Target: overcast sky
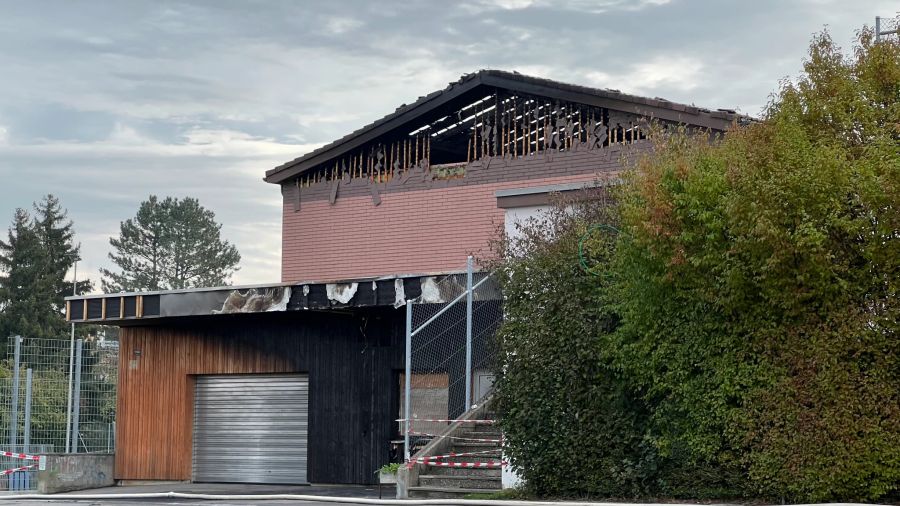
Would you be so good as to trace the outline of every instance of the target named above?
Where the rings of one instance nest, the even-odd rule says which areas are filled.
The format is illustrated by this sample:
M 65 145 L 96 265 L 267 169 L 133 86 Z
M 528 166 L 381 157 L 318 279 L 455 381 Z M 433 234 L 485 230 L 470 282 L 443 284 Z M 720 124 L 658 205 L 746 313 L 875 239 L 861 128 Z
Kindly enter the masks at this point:
M 6 229 L 16 207 L 28 207 L 47 192 L 58 196 L 74 221 L 84 257 L 79 273 L 97 279 L 99 267 L 108 266 L 108 239 L 149 194 L 196 197 L 221 220 L 225 237 L 237 245 L 243 257 L 236 284 L 275 282 L 280 279 L 280 191 L 261 181 L 264 171 L 341 136 L 476 69 L 495 68 L 699 105 L 757 114 L 780 79 L 797 75 L 811 35 L 826 26 L 841 45 L 848 49 L 855 30 L 881 16 L 896 15 L 897 0 L 722 1 L 718 0 L 516 0 L 307 2 L 295 1 L 93 2 L 0 0 L 0 223 Z

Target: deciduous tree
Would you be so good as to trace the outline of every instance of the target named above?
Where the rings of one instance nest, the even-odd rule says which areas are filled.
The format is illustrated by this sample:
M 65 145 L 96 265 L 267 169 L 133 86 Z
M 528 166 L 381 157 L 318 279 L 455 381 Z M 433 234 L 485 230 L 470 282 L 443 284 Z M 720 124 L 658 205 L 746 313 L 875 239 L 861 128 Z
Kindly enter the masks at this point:
M 781 86 L 759 122 L 732 130 L 715 142 L 680 131 L 654 134 L 655 149 L 636 164 L 616 193 L 619 232 L 613 251 L 593 268 L 593 284 L 573 267 L 585 241 L 573 239 L 592 225 L 585 220 L 531 230 L 532 237 L 548 232 L 553 241 L 529 241 L 525 259 L 505 253 L 501 267 L 508 318 L 500 332 L 502 350 L 497 387 L 508 453 L 537 493 L 709 497 L 745 496 L 804 502 L 835 501 L 896 501 L 900 496 L 900 154 L 900 41 L 889 37 L 876 44 L 871 30 L 862 30 L 851 57 L 844 54 L 824 32 L 813 39 L 802 76 Z

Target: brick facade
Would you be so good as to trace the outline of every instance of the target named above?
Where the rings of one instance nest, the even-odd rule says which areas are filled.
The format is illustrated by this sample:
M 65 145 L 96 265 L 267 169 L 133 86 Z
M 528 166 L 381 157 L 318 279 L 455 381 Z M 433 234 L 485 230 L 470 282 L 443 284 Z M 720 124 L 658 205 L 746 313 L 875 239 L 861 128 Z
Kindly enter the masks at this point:
M 468 166 L 465 178 L 446 181 L 432 181 L 423 173 L 416 173 L 377 185 L 380 205 L 374 205 L 371 184 L 364 180 L 340 186 L 334 204 L 330 203 L 331 182 L 324 182 L 301 190 L 299 208 L 297 212 L 297 186 L 283 186 L 282 282 L 324 281 L 403 274 L 422 274 L 463 270 L 468 253 L 487 256 L 490 240 L 503 225 L 504 211 L 497 207 L 496 191 L 501 189 L 524 188 L 575 182 L 589 183 L 602 174 L 609 175 L 621 170 L 623 158 L 644 150 L 646 145 L 636 144 L 589 151 L 585 150 L 507 160 L 477 161 Z

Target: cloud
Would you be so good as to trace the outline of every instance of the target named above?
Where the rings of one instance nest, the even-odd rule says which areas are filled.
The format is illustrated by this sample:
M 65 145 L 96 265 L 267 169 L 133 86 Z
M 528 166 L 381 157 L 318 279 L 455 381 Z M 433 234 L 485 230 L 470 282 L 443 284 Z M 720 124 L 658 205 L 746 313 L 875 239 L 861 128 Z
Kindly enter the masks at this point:
M 668 4 L 672 0 L 477 0 L 464 5 L 472 12 L 482 12 L 496 10 L 522 10 L 532 8 L 557 8 L 569 11 L 583 12 L 597 14 L 617 10 L 635 12 L 646 8 Z
M 5 151 L 6 156 L 32 156 L 38 158 L 46 157 L 77 156 L 88 158 L 105 158 L 131 156 L 174 157 L 217 157 L 255 159 L 269 158 L 279 160 L 316 149 L 322 143 L 300 144 L 290 144 L 279 142 L 273 139 L 255 136 L 243 132 L 221 129 L 193 128 L 187 129 L 179 143 L 163 143 L 143 135 L 131 127 L 117 123 L 107 139 L 95 142 L 64 141 L 60 142 L 41 142 L 28 144 L 10 145 Z
M 344 17 L 331 17 L 326 20 L 325 25 L 326 30 L 332 34 L 338 35 L 358 29 L 365 24 L 361 21 L 356 19 Z
M 497 8 L 509 10 L 524 9 L 532 6 L 536 4 L 536 0 L 484 0 L 478 3 L 487 8 Z
M 692 90 L 701 85 L 706 77 L 704 63 L 696 57 L 683 55 L 659 55 L 648 61 L 633 63 L 626 68 L 622 74 L 614 75 L 599 71 L 591 71 L 584 74 L 585 80 L 594 85 L 603 88 L 614 88 L 627 93 L 642 95 L 651 94 L 656 90 L 665 89 L 672 89 L 684 92 Z

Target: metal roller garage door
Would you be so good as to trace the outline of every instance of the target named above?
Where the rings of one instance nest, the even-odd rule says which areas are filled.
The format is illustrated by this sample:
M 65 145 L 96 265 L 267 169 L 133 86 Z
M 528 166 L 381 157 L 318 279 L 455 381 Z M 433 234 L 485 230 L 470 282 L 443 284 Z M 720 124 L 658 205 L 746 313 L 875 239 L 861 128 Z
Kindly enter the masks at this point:
M 286 484 L 307 483 L 308 377 L 304 375 L 232 375 L 228 376 L 197 376 L 194 413 L 192 473 L 194 482 L 232 482 Z

